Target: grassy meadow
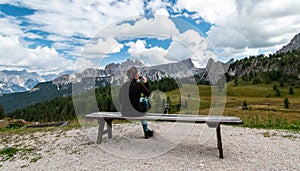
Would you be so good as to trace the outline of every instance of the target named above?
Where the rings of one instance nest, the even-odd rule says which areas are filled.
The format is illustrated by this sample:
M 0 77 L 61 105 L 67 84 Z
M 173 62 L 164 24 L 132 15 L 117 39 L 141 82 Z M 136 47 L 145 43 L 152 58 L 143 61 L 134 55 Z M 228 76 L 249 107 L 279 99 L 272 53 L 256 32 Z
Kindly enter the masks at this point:
M 170 96 L 172 107 L 170 113 L 185 113 L 205 115 L 215 115 L 236 116 L 241 118 L 244 122 L 243 126 L 250 127 L 260 128 L 281 129 L 300 130 L 300 88 L 293 87 L 294 94 L 289 94 L 289 90 L 291 86 L 287 85 L 281 87 L 278 82 L 275 82 L 267 84 L 262 84 L 254 85 L 250 83 L 239 81 L 238 85 L 235 85 L 234 82 L 228 82 L 224 90 L 220 91 L 215 87 L 203 85 L 198 85 L 198 91 L 195 90 L 195 86 L 190 85 L 186 85 L 182 88 L 167 92 L 165 96 Z M 273 89 L 273 85 L 277 85 L 280 92 L 280 97 Z M 284 101 L 286 97 L 289 102 L 288 108 L 286 108 Z M 215 112 L 212 112 L 211 108 L 216 108 Z

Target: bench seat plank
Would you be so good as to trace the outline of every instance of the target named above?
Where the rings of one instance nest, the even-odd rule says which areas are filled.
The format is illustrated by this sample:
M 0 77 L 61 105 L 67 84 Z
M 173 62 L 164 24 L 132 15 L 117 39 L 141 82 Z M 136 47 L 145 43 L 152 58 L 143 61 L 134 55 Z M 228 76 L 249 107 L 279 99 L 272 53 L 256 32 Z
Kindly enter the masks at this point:
M 99 119 L 100 118 L 109 119 L 130 120 L 143 120 L 154 121 L 175 122 L 180 122 L 201 123 L 205 123 L 210 122 L 224 124 L 241 124 L 243 123 L 241 119 L 237 117 L 231 116 L 221 116 L 201 115 L 195 115 L 175 114 L 166 114 L 148 113 L 145 115 L 141 117 L 128 117 L 122 116 L 120 112 L 95 112 L 97 113 L 92 113 L 85 116 L 87 118 Z

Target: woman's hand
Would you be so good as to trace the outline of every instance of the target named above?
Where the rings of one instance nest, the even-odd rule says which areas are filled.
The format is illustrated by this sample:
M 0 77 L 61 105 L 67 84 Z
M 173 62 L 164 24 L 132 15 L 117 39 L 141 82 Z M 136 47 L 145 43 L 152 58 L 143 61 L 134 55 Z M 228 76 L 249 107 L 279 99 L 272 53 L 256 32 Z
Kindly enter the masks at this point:
M 148 82 L 147 81 L 147 78 L 144 76 L 142 76 L 143 82 L 144 83 Z

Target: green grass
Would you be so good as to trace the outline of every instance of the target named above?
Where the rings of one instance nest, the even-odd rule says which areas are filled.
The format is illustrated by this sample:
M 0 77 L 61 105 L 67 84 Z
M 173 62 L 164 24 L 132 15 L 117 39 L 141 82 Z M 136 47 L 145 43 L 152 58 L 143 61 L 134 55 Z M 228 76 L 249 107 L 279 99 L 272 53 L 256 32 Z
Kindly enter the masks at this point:
M 2 156 L 6 156 L 6 160 L 11 158 L 15 156 L 16 155 L 19 150 L 20 152 L 20 149 L 12 147 L 8 147 L 10 148 L 5 148 L 0 150 L 0 155 Z
M 240 82 L 238 86 L 234 86 L 234 82 L 228 82 L 226 88 L 226 103 L 223 115 L 240 117 L 244 123 L 242 126 L 254 128 L 279 129 L 283 129 L 299 131 L 300 129 L 300 89 L 294 87 L 295 95 L 288 94 L 290 86 L 286 84 L 283 88 L 279 86 L 278 82 L 267 84 L 252 85 L 252 83 Z M 181 95 L 181 99 L 190 99 L 188 104 L 189 112 L 190 113 L 205 115 L 209 114 L 211 105 L 211 92 L 215 91 L 214 87 L 198 85 L 199 94 L 192 92 L 193 97 L 189 97 L 185 94 L 181 94 L 179 90 L 174 90 L 166 93 L 167 96 L 170 96 L 174 105 L 180 105 L 179 96 Z M 281 97 L 276 96 L 272 86 L 277 84 L 281 94 Z M 283 99 L 288 98 L 290 102 L 290 109 L 285 109 Z M 247 102 L 248 110 L 243 110 L 242 105 L 244 100 Z M 179 110 L 171 112 L 175 113 L 179 113 Z M 218 97 L 222 100 L 222 96 Z M 200 97 L 200 101 L 196 99 Z
M 13 160 L 18 153 L 20 156 L 24 156 L 29 153 L 31 155 L 35 153 L 33 153 L 36 149 L 35 147 L 27 148 L 8 147 L 1 149 L 0 150 L 0 161 L 2 161 Z M 31 162 L 35 162 L 40 159 L 42 158 L 40 157 L 36 157 L 32 159 L 31 158 Z
M 76 128 L 79 128 L 80 126 L 77 119 L 75 119 L 73 120 L 68 122 L 68 126 L 58 127 L 50 127 L 32 128 L 18 127 L 14 128 L 10 128 L 4 127 L 0 128 L 0 137 L 1 135 L 14 134 L 20 134 L 29 133 L 42 132 L 55 131 L 59 130 L 66 131 Z M 1 138 L 0 141 L 1 143 Z

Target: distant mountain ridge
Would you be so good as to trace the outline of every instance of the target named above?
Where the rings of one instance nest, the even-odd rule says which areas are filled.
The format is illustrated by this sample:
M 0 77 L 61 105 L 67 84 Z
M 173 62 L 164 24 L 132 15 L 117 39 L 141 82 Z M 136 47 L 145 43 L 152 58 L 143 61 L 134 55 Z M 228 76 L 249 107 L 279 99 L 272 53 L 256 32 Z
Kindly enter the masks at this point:
M 35 72 L 30 73 L 25 70 L 19 71 L 14 71 L 2 70 L 4 71 L 0 71 L 0 93 L 7 93 L 22 92 L 27 91 L 31 89 L 37 84 L 40 82 L 46 81 L 40 75 Z
M 142 75 L 146 76 L 151 80 L 157 80 L 168 77 L 173 77 L 171 78 L 180 77 L 189 77 L 199 71 L 199 69 L 195 68 L 194 65 L 190 59 L 185 60 L 175 63 L 161 65 L 149 67 L 145 66 L 144 63 L 138 60 L 132 60 L 128 59 L 120 64 L 115 64 L 113 63 L 106 66 L 105 69 L 101 69 L 89 68 L 79 73 L 66 74 L 58 77 L 52 80 L 47 82 L 39 83 L 32 88 L 28 91 L 16 93 L 6 94 L 0 96 L 0 103 L 4 108 L 6 113 L 11 112 L 17 109 L 21 108 L 43 101 L 52 99 L 59 96 L 68 96 L 72 93 L 79 93 L 73 90 L 72 91 L 72 86 L 82 85 L 78 91 L 82 91 L 90 89 L 94 87 L 104 86 L 109 85 L 118 80 L 124 80 L 125 76 L 125 71 L 131 66 L 135 66 L 139 68 Z
M 125 72 L 130 66 L 134 66 L 138 67 L 142 75 L 146 76 L 149 80 L 157 80 L 168 77 L 171 78 L 178 78 L 191 77 L 197 74 L 202 73 L 206 70 L 208 71 L 207 67 L 212 67 L 212 65 L 209 65 L 205 68 L 196 68 L 193 63 L 191 59 L 186 59 L 178 62 L 172 63 L 153 66 L 145 66 L 143 62 L 139 60 L 132 60 L 128 59 L 120 64 L 112 63 L 106 65 L 104 69 L 89 68 L 79 73 L 74 73 L 70 71 L 66 72 L 60 76 L 54 74 L 50 75 L 42 76 L 34 72 L 32 73 L 25 71 L 27 70 L 17 71 L 7 71 L 9 70 L 0 71 L 0 94 L 5 94 L 21 92 L 25 92 L 31 90 L 36 91 L 33 88 L 41 82 L 45 82 L 49 81 L 56 86 L 58 90 L 61 89 L 67 89 L 71 87 L 71 83 L 79 83 L 83 78 L 87 78 L 92 77 L 97 79 L 96 81 L 98 85 L 107 85 L 112 83 L 117 80 L 124 80 L 125 76 Z M 203 79 L 208 79 L 204 77 Z
M 65 73 L 69 73 L 67 74 L 73 73 L 70 71 L 66 71 L 62 73 L 58 74 L 41 75 L 35 72 L 29 72 L 25 69 L 20 71 L 14 70 L 4 70 L 0 71 L 0 94 L 5 94 L 23 92 L 28 91 L 35 87 L 38 83 L 50 81 L 59 76 Z
M 69 75 L 64 75 L 57 78 L 52 81 L 53 84 L 60 86 L 69 84 L 74 83 L 79 83 L 84 78 L 96 78 L 96 80 L 101 81 L 106 84 L 110 84 L 114 82 L 117 82 L 126 78 L 126 73 L 125 75 L 127 69 L 132 66 L 136 66 L 140 71 L 141 75 L 145 76 L 152 81 L 157 80 L 168 77 L 177 78 L 189 77 L 194 75 L 197 69 L 192 62 L 190 58 L 176 63 L 172 63 L 159 65 L 149 67 L 145 66 L 143 62 L 139 60 L 133 60 L 127 59 L 127 60 L 119 64 L 112 63 L 107 65 L 104 69 L 90 68 L 86 69 L 82 72 L 78 73 L 74 73 Z

